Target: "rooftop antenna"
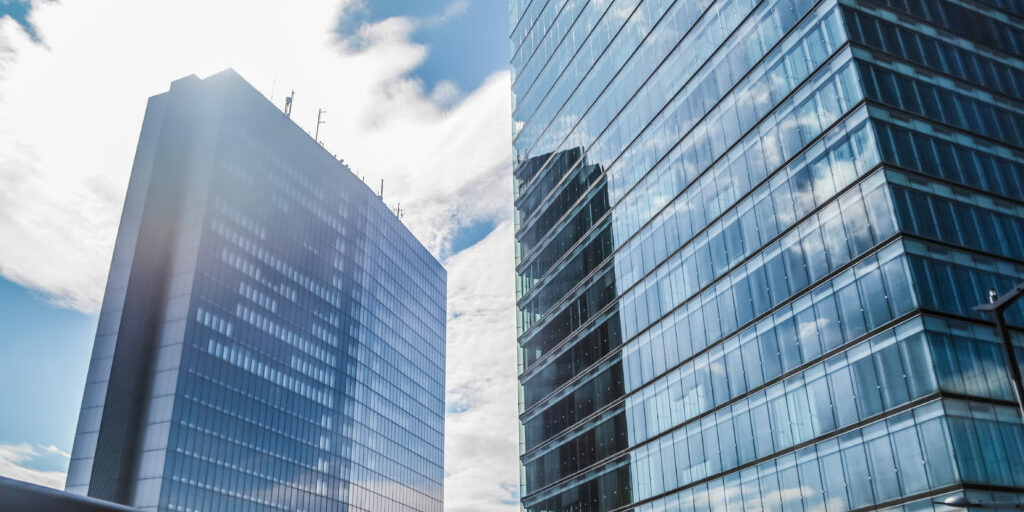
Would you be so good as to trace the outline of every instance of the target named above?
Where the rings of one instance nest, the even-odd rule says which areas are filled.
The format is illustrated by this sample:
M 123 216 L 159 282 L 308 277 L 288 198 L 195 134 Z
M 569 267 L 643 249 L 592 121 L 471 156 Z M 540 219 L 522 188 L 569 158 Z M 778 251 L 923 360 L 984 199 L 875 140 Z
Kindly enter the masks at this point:
M 285 103 L 285 107 L 284 112 L 286 116 L 290 118 L 290 115 L 292 110 L 293 100 L 295 95 L 295 91 L 293 89 L 290 96 L 286 97 Z
M 399 202 L 398 204 L 395 211 L 396 216 L 400 219 L 404 218 L 404 213 L 402 209 L 401 210 L 401 205 Z
M 327 122 L 324 120 L 322 120 L 322 115 L 326 113 L 326 110 L 318 109 L 317 125 L 315 132 L 315 139 L 319 144 L 319 137 L 318 137 L 320 126 Z
M 381 182 L 379 195 L 378 197 L 383 201 L 384 180 L 382 177 Z

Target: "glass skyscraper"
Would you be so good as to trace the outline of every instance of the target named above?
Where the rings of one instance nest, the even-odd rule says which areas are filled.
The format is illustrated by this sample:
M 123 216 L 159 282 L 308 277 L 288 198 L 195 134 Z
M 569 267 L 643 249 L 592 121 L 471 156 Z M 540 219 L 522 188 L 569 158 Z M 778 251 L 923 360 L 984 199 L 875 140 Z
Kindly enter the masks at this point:
M 193 76 L 172 83 L 169 91 L 149 100 L 126 199 L 101 313 L 67 480 L 67 490 L 153 511 L 440 511 L 442 507 L 446 272 L 369 188 L 232 70 L 201 80 Z
M 523 510 L 530 512 L 949 510 L 933 500 L 959 494 L 981 502 L 1024 502 L 1024 433 L 1003 351 L 991 320 L 975 310 L 992 289 L 1002 294 L 1024 278 L 1024 3 L 1016 0 L 510 0 L 511 38 Z M 1024 327 L 1024 304 L 1007 313 L 1011 324 Z M 1011 328 L 1013 342 L 1024 349 L 1024 328 Z

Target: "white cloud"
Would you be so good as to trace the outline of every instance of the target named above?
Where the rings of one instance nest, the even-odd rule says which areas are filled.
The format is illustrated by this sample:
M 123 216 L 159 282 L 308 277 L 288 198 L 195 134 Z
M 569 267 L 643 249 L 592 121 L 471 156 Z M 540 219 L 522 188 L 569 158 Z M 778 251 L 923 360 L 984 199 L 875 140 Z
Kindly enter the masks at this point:
M 39 447 L 44 453 L 56 455 L 65 458 L 70 459 L 71 455 L 67 452 L 54 445 L 50 444 L 52 445 L 42 446 Z
M 32 19 L 44 44 L 34 42 L 9 18 L 0 19 L 0 275 L 46 293 L 57 303 L 86 312 L 98 309 L 146 99 L 166 90 L 170 81 L 194 73 L 202 77 L 232 66 L 280 106 L 289 90 L 296 90 L 292 119 L 311 132 L 319 107 L 328 111 L 319 138 L 375 188 L 385 178 L 385 200 L 392 205 L 401 202 L 407 224 L 435 254 L 448 255 L 454 232 L 485 219 L 501 226 L 483 241 L 449 259 L 449 399 L 455 410 L 446 425 L 446 510 L 514 510 L 518 484 L 513 273 L 511 230 L 511 165 L 509 73 L 495 73 L 474 91 L 464 92 L 445 80 L 429 91 L 409 73 L 425 60 L 428 49 L 409 40 L 414 30 L 459 16 L 467 3 L 455 0 L 439 16 L 426 19 L 392 18 L 363 26 L 348 40 L 338 40 L 333 30 L 346 9 L 359 7 L 360 0 L 250 0 L 104 0 L 58 3 L 35 0 Z M 26 458 L 54 450 L 13 445 L 0 449 L 0 474 L 60 487 L 63 474 L 24 469 Z
M 0 272 L 9 279 L 46 292 L 63 305 L 91 312 L 98 308 L 146 98 L 166 90 L 170 81 L 194 73 L 202 77 L 231 66 L 279 104 L 292 88 L 296 93 L 292 119 L 309 130 L 314 127 L 318 107 L 328 110 L 319 138 L 375 187 L 385 178 L 385 197 L 391 205 L 401 201 L 408 225 L 434 253 L 446 254 L 453 232 L 482 218 L 501 222 L 511 197 L 508 74 L 500 71 L 465 96 L 446 81 L 429 91 L 409 73 L 425 60 L 428 49 L 411 41 L 410 36 L 420 25 L 456 16 L 465 3 L 455 2 L 441 17 L 424 20 L 396 17 L 364 25 L 348 40 L 338 40 L 333 28 L 350 1 L 312 0 L 305 1 L 99 0 L 94 2 L 34 3 L 32 20 L 45 44 L 35 43 L 11 18 L 0 19 L 0 241 Z
M 441 13 L 432 17 L 422 20 L 423 26 L 433 27 L 442 25 L 450 20 L 466 13 L 469 7 L 469 0 L 453 0 L 445 7 Z
M 446 423 L 446 492 L 445 509 L 451 511 L 518 510 L 518 440 L 515 319 L 514 314 L 514 265 L 511 222 L 505 222 L 479 243 L 449 259 L 449 292 L 447 402 L 450 411 Z
M 49 453 L 68 457 L 68 455 L 55 447 L 34 447 L 28 444 L 0 444 L 0 476 L 57 489 L 63 489 L 67 473 L 60 471 L 47 471 L 28 468 L 27 463 Z

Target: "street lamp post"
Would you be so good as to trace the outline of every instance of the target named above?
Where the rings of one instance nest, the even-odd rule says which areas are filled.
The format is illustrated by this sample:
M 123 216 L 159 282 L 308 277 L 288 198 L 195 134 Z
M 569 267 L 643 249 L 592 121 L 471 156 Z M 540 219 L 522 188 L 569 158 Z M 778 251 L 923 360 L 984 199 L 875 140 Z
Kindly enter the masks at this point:
M 995 290 L 989 290 L 989 302 L 973 309 L 990 314 L 996 325 L 996 329 L 1006 351 L 1008 368 L 1012 387 L 1023 419 L 1024 419 L 1024 385 L 1021 374 L 1011 336 L 1005 320 L 1004 312 L 1019 299 L 1024 296 L 1024 283 L 1020 283 L 1012 289 L 1000 296 Z M 942 501 L 937 500 L 932 503 L 940 504 L 953 508 L 1015 509 L 1024 510 L 1024 503 L 987 503 L 973 502 L 963 495 L 949 496 Z
M 995 290 L 989 290 L 989 303 L 978 306 L 974 310 L 989 313 L 995 321 L 997 331 L 1007 353 L 1007 362 L 1009 369 L 1012 385 L 1019 409 L 1024 420 L 1024 385 L 1011 337 L 1004 316 L 1005 310 L 1024 295 L 1024 282 L 1007 292 L 999 296 Z

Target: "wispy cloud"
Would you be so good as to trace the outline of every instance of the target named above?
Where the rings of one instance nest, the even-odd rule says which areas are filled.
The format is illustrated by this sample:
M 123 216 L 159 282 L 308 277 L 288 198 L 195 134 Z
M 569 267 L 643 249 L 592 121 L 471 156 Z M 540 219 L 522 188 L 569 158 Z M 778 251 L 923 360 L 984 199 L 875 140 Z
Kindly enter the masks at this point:
M 428 27 L 434 27 L 442 25 L 453 19 L 466 13 L 469 7 L 469 0 L 454 0 L 447 4 L 440 14 L 426 18 L 421 21 L 421 26 Z
M 319 107 L 328 111 L 319 138 L 376 187 L 383 177 L 386 201 L 402 204 L 410 228 L 436 253 L 443 253 L 457 229 L 485 217 L 500 222 L 511 197 L 508 74 L 498 72 L 465 96 L 446 82 L 429 91 L 410 73 L 424 61 L 429 49 L 410 40 L 421 19 L 395 17 L 362 25 L 356 35 L 341 39 L 333 30 L 351 2 L 270 0 L 266 2 L 182 0 L 177 1 L 99 0 L 87 4 L 36 2 L 30 18 L 47 45 L 36 44 L 11 18 L 0 19 L 0 184 L 0 274 L 47 293 L 63 305 L 92 312 L 98 307 L 146 97 L 165 90 L 171 80 L 193 73 L 204 76 L 232 66 L 279 104 L 291 89 L 297 91 L 292 119 L 311 130 Z M 445 15 L 456 15 L 458 2 Z
M 60 471 L 49 471 L 34 469 L 29 467 L 33 461 L 48 454 L 56 454 L 69 459 L 69 454 L 58 449 L 54 446 L 42 447 L 33 446 L 28 444 L 0 444 L 0 475 L 17 480 L 23 481 L 57 489 L 63 489 L 67 473 Z
M 456 0 L 438 17 L 422 19 L 395 17 L 362 25 L 352 35 L 339 36 L 335 29 L 357 0 L 309 0 L 301 1 L 109 0 L 57 3 L 35 0 L 30 21 L 45 44 L 35 41 L 10 17 L 0 21 L 0 275 L 45 293 L 60 305 L 91 312 L 99 306 L 146 98 L 166 90 L 170 81 L 194 73 L 202 77 L 232 66 L 280 106 L 289 91 L 296 90 L 293 119 L 311 131 L 319 107 L 328 111 L 319 139 L 375 187 L 385 179 L 385 200 L 392 205 L 401 202 L 407 224 L 435 254 L 449 255 L 453 237 L 460 229 L 484 221 L 501 226 L 480 243 L 446 260 L 449 271 L 449 418 L 446 428 L 446 508 L 452 510 L 514 510 L 518 485 L 512 244 L 511 239 L 511 165 L 509 73 L 497 72 L 475 90 L 464 92 L 445 80 L 429 90 L 411 74 L 425 60 L 430 49 L 411 41 L 416 29 L 456 18 L 467 4 Z M 3 453 L 0 474 L 61 486 L 62 474 L 25 469 L 26 457 L 45 455 L 47 448 L 11 445 Z
M 53 444 L 45 446 L 41 446 L 38 448 L 45 453 L 59 456 L 70 460 L 70 453 L 62 450 L 54 445 Z

